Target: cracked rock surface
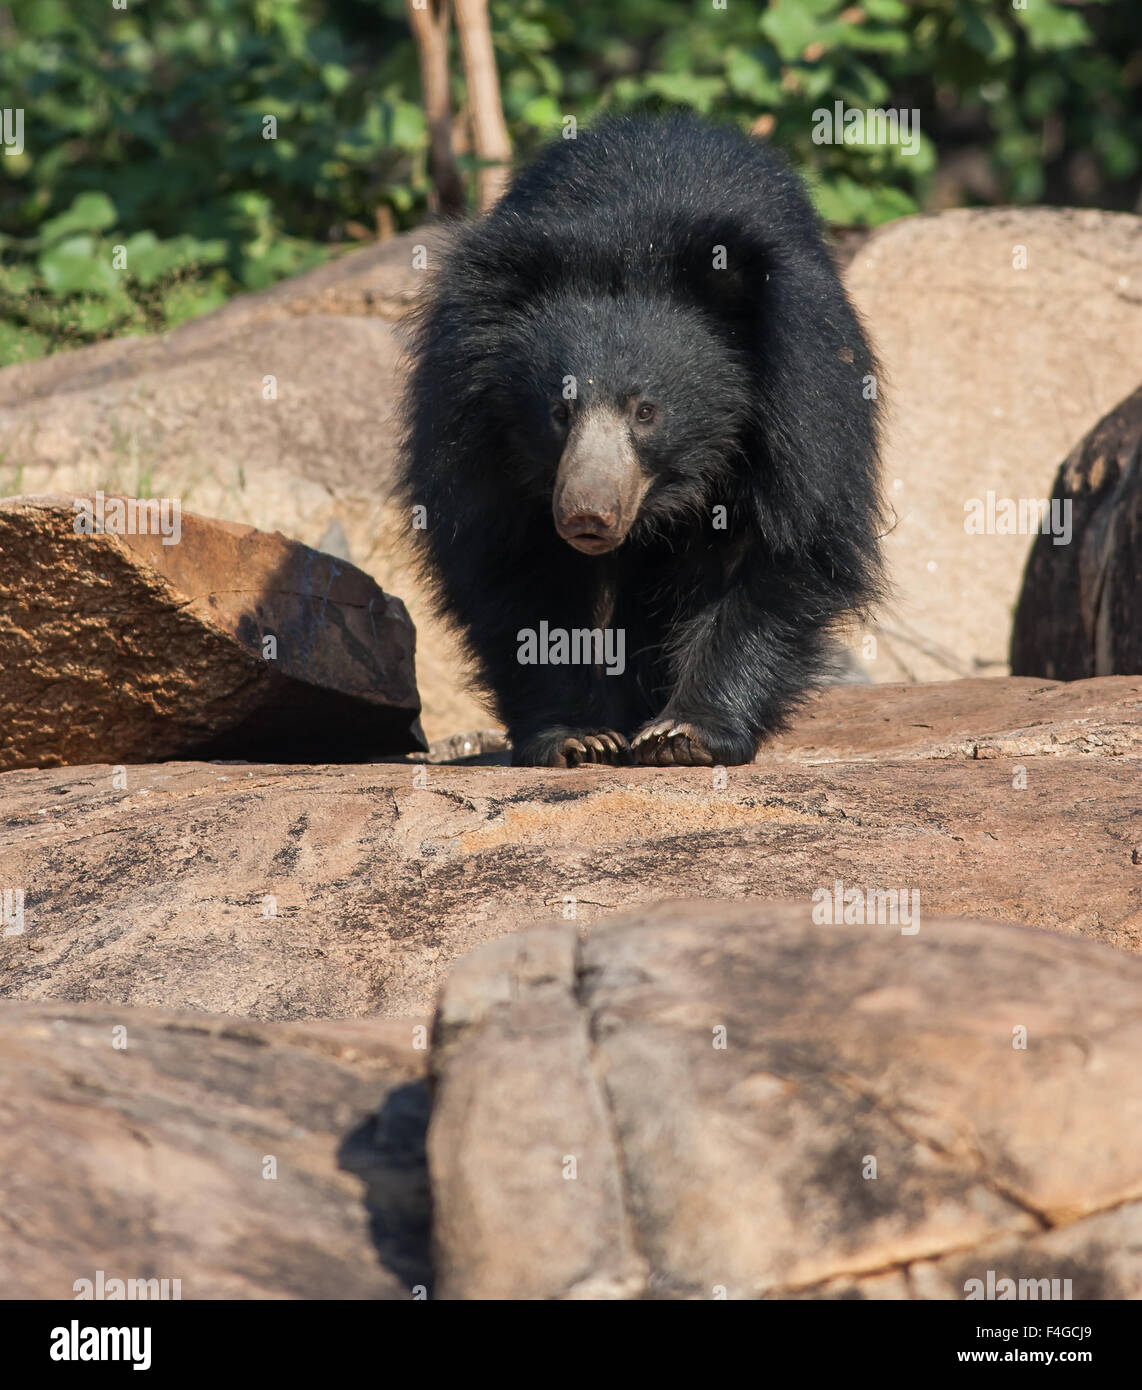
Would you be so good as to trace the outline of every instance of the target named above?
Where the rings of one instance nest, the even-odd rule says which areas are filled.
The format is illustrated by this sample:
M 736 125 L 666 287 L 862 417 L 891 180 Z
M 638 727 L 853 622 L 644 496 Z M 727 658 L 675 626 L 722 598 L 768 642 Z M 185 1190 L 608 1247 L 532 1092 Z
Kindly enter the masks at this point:
M 443 991 L 434 1030 L 436 1098 L 427 1140 L 435 1208 L 437 1294 L 457 1298 L 963 1297 L 968 1278 L 1070 1279 L 1073 1299 L 1142 1297 L 1142 1092 L 1136 1065 L 1142 1043 L 1142 962 L 1089 942 L 1063 940 L 1012 926 L 932 918 L 911 936 L 892 926 L 822 925 L 794 903 L 665 903 L 598 925 L 584 941 L 574 923 L 540 928 L 484 946 L 455 967 Z
M 310 767 L 208 763 L 83 767 L 11 772 L 0 777 L 0 887 L 23 891 L 23 933 L 0 937 L 0 997 L 205 1010 L 268 1020 L 428 1013 L 452 960 L 485 941 L 574 913 L 585 926 L 628 908 L 679 897 L 786 898 L 807 904 L 821 888 L 879 888 L 916 893 L 921 916 L 948 914 L 1010 921 L 1142 950 L 1142 767 L 1135 738 L 1142 679 L 1119 677 L 1060 686 L 1037 681 L 983 681 L 938 687 L 836 688 L 814 704 L 769 755 L 750 767 L 726 769 L 724 786 L 710 769 L 591 768 L 573 771 L 387 764 Z

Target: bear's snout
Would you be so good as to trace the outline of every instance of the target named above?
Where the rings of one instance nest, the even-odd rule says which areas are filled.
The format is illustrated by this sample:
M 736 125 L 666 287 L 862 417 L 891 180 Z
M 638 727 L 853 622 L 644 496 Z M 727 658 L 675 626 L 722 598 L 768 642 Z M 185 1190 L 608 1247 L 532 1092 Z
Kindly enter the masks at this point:
M 625 421 L 617 411 L 598 409 L 589 412 L 573 429 L 560 461 L 553 494 L 553 518 L 559 536 L 585 554 L 603 554 L 618 547 L 629 532 L 651 481 L 641 467 Z

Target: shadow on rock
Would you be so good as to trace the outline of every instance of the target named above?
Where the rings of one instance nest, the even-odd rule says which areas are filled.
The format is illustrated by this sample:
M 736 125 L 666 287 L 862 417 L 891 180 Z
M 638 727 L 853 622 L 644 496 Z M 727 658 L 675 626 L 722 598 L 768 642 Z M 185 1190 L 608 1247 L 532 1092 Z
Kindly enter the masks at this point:
M 430 1247 L 431 1202 L 427 1174 L 425 1142 L 429 1113 L 429 1101 L 426 1083 L 417 1081 L 400 1085 L 390 1091 L 380 1110 L 347 1133 L 337 1151 L 338 1165 L 365 1183 L 364 1202 L 369 1215 L 370 1233 L 380 1264 L 411 1292 L 422 1287 L 429 1298 L 432 1294 Z

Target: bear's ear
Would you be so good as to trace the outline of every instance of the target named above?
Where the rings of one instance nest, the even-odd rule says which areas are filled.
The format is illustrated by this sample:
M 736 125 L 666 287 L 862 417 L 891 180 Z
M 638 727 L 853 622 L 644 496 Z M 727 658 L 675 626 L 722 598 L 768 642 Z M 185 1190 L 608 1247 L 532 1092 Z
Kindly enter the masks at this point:
M 679 263 L 680 283 L 701 305 L 727 317 L 750 319 L 755 315 L 763 299 L 770 272 L 770 259 L 765 250 L 738 227 L 710 222 L 709 226 L 690 235 Z

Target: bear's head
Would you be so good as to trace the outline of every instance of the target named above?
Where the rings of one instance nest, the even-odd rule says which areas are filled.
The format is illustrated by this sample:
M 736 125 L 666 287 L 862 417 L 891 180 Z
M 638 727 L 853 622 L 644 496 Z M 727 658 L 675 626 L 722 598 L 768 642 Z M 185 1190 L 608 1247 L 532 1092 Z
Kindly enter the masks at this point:
M 736 342 L 737 333 L 724 319 L 676 294 L 624 293 L 586 295 L 567 290 L 518 308 L 506 332 L 504 374 L 511 417 L 502 419 L 512 461 L 528 493 L 548 497 L 559 537 L 584 554 L 597 555 L 614 550 L 628 538 L 649 537 L 685 517 L 699 519 L 719 498 L 719 483 L 726 480 L 741 452 L 755 397 L 747 356 Z

